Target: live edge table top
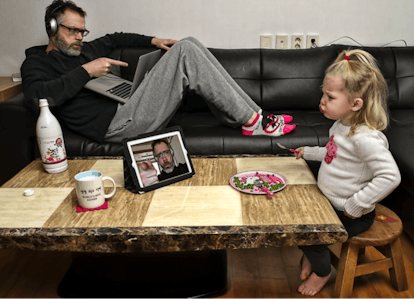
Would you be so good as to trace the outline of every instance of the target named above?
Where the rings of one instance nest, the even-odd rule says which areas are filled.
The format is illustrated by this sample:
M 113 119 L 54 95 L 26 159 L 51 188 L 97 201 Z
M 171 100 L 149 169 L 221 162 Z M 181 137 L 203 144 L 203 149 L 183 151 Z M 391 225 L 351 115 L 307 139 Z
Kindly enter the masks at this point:
M 46 174 L 40 160 L 35 160 L 0 188 L 0 248 L 47 250 L 57 250 L 78 252 L 162 252 L 212 250 L 338 243 L 347 240 L 347 233 L 330 204 L 317 187 L 315 179 L 305 162 L 292 157 L 192 158 L 196 173 L 195 177 L 143 194 L 134 194 L 124 188 L 122 159 L 70 160 L 67 171 L 59 174 Z M 108 209 L 76 213 L 77 202 L 74 175 L 93 168 L 114 179 L 117 185 L 117 192 L 108 202 Z M 288 182 L 287 187 L 272 197 L 265 195 L 254 195 L 238 192 L 229 185 L 231 175 L 248 170 L 266 170 L 284 175 Z M 29 188 L 34 189 L 34 195 L 27 197 L 22 194 Z M 111 191 L 110 183 L 105 183 L 106 192 Z

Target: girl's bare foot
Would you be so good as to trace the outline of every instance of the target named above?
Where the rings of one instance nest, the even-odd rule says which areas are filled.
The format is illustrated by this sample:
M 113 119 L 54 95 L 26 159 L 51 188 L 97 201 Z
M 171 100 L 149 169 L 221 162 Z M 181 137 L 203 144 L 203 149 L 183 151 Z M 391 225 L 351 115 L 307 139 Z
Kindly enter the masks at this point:
M 311 266 L 309 261 L 305 255 L 304 253 L 301 258 L 300 263 L 302 267 L 302 270 L 300 276 L 301 280 L 305 280 L 308 279 L 308 278 L 312 272 Z
M 302 295 L 315 296 L 323 287 L 327 282 L 329 279 L 331 275 L 331 273 L 324 277 L 320 277 L 318 276 L 314 273 L 312 273 L 308 279 L 303 283 L 301 285 L 298 290 Z

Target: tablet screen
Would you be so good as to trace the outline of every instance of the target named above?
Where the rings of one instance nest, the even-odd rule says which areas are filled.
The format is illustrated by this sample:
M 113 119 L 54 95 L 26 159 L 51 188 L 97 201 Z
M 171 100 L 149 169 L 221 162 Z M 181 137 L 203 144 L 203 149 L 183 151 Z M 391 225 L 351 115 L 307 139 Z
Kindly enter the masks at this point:
M 194 176 L 194 170 L 189 156 L 184 144 L 184 141 L 180 130 L 173 129 L 173 130 L 155 132 L 151 134 L 142 135 L 124 142 L 127 158 L 130 163 L 130 167 L 131 173 L 136 184 L 141 193 L 161 187 Z

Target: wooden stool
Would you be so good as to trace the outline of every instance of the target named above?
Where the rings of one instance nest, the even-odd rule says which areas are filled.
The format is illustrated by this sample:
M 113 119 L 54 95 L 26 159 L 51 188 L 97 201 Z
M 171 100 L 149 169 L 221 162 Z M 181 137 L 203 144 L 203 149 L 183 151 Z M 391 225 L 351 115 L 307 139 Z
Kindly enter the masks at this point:
M 381 213 L 398 221 L 385 223 L 375 220 L 373 224 L 368 230 L 348 239 L 342 246 L 339 261 L 337 268 L 337 274 L 334 291 L 334 297 L 339 298 L 348 297 L 352 297 L 353 286 L 355 277 L 389 269 L 392 286 L 400 292 L 408 289 L 407 280 L 401 246 L 400 236 L 403 230 L 403 226 L 401 220 L 394 212 L 380 204 L 376 204 L 376 212 Z M 366 263 L 358 264 L 358 255 L 365 252 L 366 246 L 373 246 L 383 254 L 385 258 L 375 261 Z M 337 259 L 333 253 L 330 255 Z

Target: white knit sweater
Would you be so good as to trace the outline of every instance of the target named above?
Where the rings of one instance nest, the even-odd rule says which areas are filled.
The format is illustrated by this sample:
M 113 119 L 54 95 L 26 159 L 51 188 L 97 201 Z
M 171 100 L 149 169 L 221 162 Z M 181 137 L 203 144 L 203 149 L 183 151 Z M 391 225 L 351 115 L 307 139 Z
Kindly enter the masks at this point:
M 369 213 L 375 208 L 375 204 L 387 196 L 400 184 L 401 178 L 398 167 L 392 155 L 388 149 L 388 140 L 382 132 L 376 130 L 372 130 L 365 126 L 359 127 L 356 135 L 348 138 L 349 126 L 344 126 L 339 119 L 334 123 L 329 132 L 330 140 L 326 147 L 304 147 L 304 159 L 322 161 L 318 176 L 318 186 L 323 193 L 330 201 L 335 208 L 356 217 Z

